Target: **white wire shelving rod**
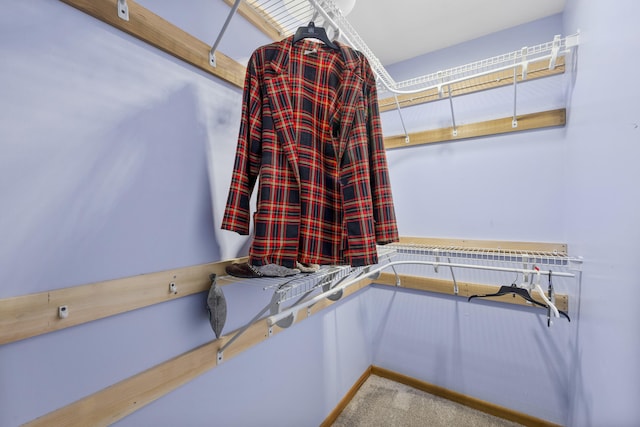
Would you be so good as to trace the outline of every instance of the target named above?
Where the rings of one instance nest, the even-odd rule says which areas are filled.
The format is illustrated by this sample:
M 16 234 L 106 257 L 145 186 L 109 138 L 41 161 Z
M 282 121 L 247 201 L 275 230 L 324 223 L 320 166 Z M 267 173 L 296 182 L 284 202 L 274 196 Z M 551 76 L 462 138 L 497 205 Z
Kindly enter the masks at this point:
M 578 44 L 578 34 L 569 35 L 563 39 L 556 36 L 553 41 L 530 47 L 520 49 L 516 51 L 442 71 L 398 82 L 394 80 L 380 61 L 343 15 L 332 0 L 307 0 L 324 19 L 338 30 L 347 42 L 366 56 L 379 80 L 388 91 L 399 94 L 409 94 L 421 92 L 433 88 L 438 88 L 445 84 L 455 83 L 483 76 L 492 73 L 526 65 L 533 60 L 550 59 L 550 67 L 554 68 L 557 55 L 567 53 L 572 48 Z M 406 89 L 414 86 L 421 86 L 414 89 Z M 473 74 L 460 75 L 469 72 Z M 485 71 L 478 71 L 484 67 Z
M 480 77 L 497 72 L 516 68 L 531 61 L 530 58 L 525 61 L 521 61 L 514 63 L 497 67 L 496 66 L 482 71 L 476 71 L 469 75 L 447 79 L 441 76 L 463 74 L 460 72 L 456 73 L 448 70 L 439 73 L 435 73 L 425 76 L 397 83 L 395 87 L 389 91 L 400 94 L 411 94 L 421 92 L 432 89 L 439 88 L 444 85 L 454 84 Z M 555 55 L 551 53 L 535 58 L 537 60 L 553 59 Z M 419 88 L 410 90 L 402 90 L 397 88 L 413 86 L 411 85 L 421 85 Z M 562 54 L 569 53 L 568 48 L 558 53 Z M 426 83 L 435 82 L 428 85 L 422 85 Z M 442 81 L 437 81 L 439 76 Z
M 323 299 L 344 289 L 358 282 L 371 276 L 375 276 L 383 271 L 384 269 L 398 265 L 415 264 L 419 265 L 440 266 L 455 268 L 463 268 L 507 272 L 513 272 L 525 274 L 547 274 L 543 271 L 533 269 L 519 268 L 499 267 L 480 265 L 427 261 L 409 260 L 411 261 L 393 261 L 368 272 L 356 278 L 343 283 L 298 304 L 292 306 L 283 310 L 279 313 L 267 317 L 267 325 L 272 326 L 291 315 L 295 316 L 299 311 L 312 306 Z M 575 278 L 576 274 L 563 272 L 554 272 L 553 277 L 564 277 Z
M 556 35 L 553 41 L 540 44 L 535 46 L 523 48 L 519 50 L 463 65 L 440 71 L 426 75 L 406 80 L 396 83 L 397 89 L 419 85 L 430 84 L 434 86 L 438 84 L 455 82 L 456 79 L 467 79 L 477 77 L 491 72 L 500 71 L 523 65 L 532 61 L 537 61 L 545 59 L 555 59 L 560 54 L 568 53 L 570 49 L 577 45 L 578 34 L 574 34 L 566 37 L 563 39 Z

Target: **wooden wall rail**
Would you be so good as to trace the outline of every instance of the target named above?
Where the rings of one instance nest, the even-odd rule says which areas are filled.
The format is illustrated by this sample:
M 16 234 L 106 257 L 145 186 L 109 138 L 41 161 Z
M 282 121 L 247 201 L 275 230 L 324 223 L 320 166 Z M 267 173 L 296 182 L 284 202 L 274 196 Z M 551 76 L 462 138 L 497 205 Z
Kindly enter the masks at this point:
M 225 266 L 238 260 L 228 260 L 223 262 L 217 262 L 118 279 L 9 298 L 0 299 L 0 345 L 73 326 L 196 293 L 207 291 L 210 287 L 209 274 L 225 275 Z M 67 306 L 68 318 L 59 318 L 58 313 L 59 306 Z M 168 286 L 173 282 L 177 287 L 177 294 L 171 293 Z
M 401 148 L 432 143 L 450 141 L 485 136 L 524 131 L 543 128 L 564 126 L 566 123 L 566 109 L 560 109 L 517 116 L 517 127 L 513 129 L 512 124 L 513 117 L 509 117 L 457 126 L 457 136 L 453 136 L 453 128 L 451 127 L 417 132 L 409 134 L 410 142 L 406 144 L 405 135 L 397 135 L 384 138 L 385 149 Z
M 216 67 L 211 66 L 209 62 L 209 53 L 213 40 L 208 44 L 198 39 L 131 0 L 127 1 L 129 12 L 129 22 L 118 17 L 117 10 L 118 0 L 60 0 L 74 7 L 143 41 L 192 65 L 224 80 L 238 87 L 242 88 L 244 84 L 245 67 L 222 53 L 216 51 Z
M 139 374 L 121 381 L 113 385 L 25 424 L 25 426 L 56 426 L 79 427 L 103 425 L 110 425 L 186 383 L 194 379 L 217 366 L 217 352 L 234 336 L 235 331 L 220 338 L 153 367 Z M 232 344 L 224 352 L 224 362 L 284 330 L 274 324 L 271 335 L 265 318 L 254 323 Z M 297 315 L 294 323 L 297 323 L 318 312 L 332 305 L 333 301 L 325 299 L 310 308 L 307 315 Z M 369 280 L 363 280 L 344 290 L 343 299 L 371 284 Z

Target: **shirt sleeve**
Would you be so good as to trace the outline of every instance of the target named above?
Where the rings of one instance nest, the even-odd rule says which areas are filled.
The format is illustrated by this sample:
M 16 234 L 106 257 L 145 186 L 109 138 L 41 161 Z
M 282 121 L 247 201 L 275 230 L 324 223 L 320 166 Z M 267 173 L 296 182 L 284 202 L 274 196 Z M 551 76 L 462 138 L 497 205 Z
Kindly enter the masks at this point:
M 227 230 L 234 231 L 243 235 L 249 234 L 250 218 L 250 199 L 260 170 L 261 156 L 262 115 L 261 90 L 257 61 L 258 53 L 254 52 L 248 64 L 244 84 L 241 120 L 235 158 L 230 187 L 221 228 Z
M 395 211 L 393 201 L 387 161 L 378 103 L 376 83 L 374 74 L 367 59 L 363 55 L 363 75 L 365 82 L 365 93 L 367 105 L 367 128 L 369 144 L 370 178 L 376 238 L 377 244 L 385 244 L 399 241 Z

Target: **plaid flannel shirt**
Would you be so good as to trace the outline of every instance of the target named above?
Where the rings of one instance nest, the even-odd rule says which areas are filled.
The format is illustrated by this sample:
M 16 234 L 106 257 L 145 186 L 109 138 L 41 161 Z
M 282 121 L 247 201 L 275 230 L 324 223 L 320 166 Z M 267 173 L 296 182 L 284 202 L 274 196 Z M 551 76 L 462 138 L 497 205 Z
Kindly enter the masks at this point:
M 361 53 L 341 44 L 339 51 L 309 40 L 302 40 L 296 43 L 290 38 L 258 48 L 250 58 L 245 79 L 241 122 L 235 160 L 222 228 L 244 234 L 249 234 L 250 216 L 250 198 L 257 181 L 258 188 L 253 237 L 249 252 L 252 265 L 276 264 L 294 268 L 296 262 L 360 266 L 378 263 L 376 244 L 385 244 L 399 240 L 377 101 L 375 77 L 366 58 Z

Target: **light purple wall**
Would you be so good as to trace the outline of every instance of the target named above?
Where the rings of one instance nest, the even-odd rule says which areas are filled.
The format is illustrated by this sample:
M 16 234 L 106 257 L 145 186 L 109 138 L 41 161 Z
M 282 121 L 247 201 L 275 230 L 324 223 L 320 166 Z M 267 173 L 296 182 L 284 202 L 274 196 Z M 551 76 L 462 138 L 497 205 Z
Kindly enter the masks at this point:
M 407 235 L 568 242 L 572 254 L 585 256 L 583 284 L 579 320 L 546 328 L 537 312 L 379 288 L 370 289 L 244 353 L 122 420 L 118 425 L 200 425 L 212 420 L 261 425 L 318 425 L 369 364 L 373 363 L 555 422 L 576 426 L 633 426 L 640 420 L 639 317 L 632 298 L 638 281 L 632 267 L 639 253 L 638 202 L 638 84 L 633 75 L 640 37 L 634 19 L 639 7 L 632 0 L 617 3 L 570 0 L 566 13 L 418 60 L 441 64 L 434 69 L 414 62 L 406 72 L 422 74 L 551 40 L 554 34 L 582 31 L 576 74 L 521 86 L 518 110 L 553 108 L 566 99 L 570 106 L 568 127 L 391 151 L 389 158 L 401 233 Z M 2 298 L 229 258 L 242 254 L 245 241 L 217 227 L 228 187 L 240 109 L 239 91 L 60 2 L 34 0 L 6 4 L 0 17 L 0 170 L 0 269 L 3 273 Z M 0 347 L 0 425 L 14 427 L 213 339 L 203 308 L 204 295 L 196 295 Z M 512 113 L 512 92 L 502 89 L 455 100 L 461 123 Z M 227 290 L 231 311 L 226 331 L 244 324 L 265 304 L 265 293 L 236 286 Z M 448 125 L 448 105 L 441 103 L 424 115 L 424 122 Z M 224 43 L 256 37 L 256 47 L 265 41 L 244 26 Z M 396 119 L 385 113 L 384 129 L 397 129 Z M 211 13 L 220 18 L 229 10 L 222 6 Z M 144 6 L 162 9 L 173 1 Z M 398 77 L 403 64 L 395 64 L 391 71 Z M 208 20 L 198 21 L 204 32 Z
M 0 154 L 0 270 L 3 276 L 0 298 L 10 297 L 242 256 L 246 239 L 218 229 L 228 189 L 240 117 L 240 90 L 179 61 L 59 1 L 34 0 L 4 4 L 0 19 Z M 369 344 L 357 298 L 219 367 L 121 422 L 125 425 L 206 425 L 211 419 L 280 425 L 284 418 L 302 426 L 301 420 L 319 423 L 370 364 Z M 202 293 L 0 347 L 0 426 L 15 427 L 214 339 L 204 307 L 206 296 Z M 230 310 L 225 333 L 245 324 L 270 301 L 271 295 L 260 288 L 238 286 L 225 288 Z M 224 17 L 229 8 L 222 2 L 207 2 L 216 5 L 210 16 Z M 245 37 L 256 32 L 247 25 Z M 351 325 L 337 331 L 336 323 Z
M 566 147 L 564 127 L 551 129 L 440 143 L 390 150 L 388 156 L 401 235 L 497 240 L 542 241 L 563 241 L 563 206 Z M 418 58 L 393 65 L 394 74 L 418 73 L 426 63 L 456 63 L 460 65 L 517 50 L 526 45 L 533 46 L 551 41 L 556 34 L 562 34 L 561 21 L 555 16 Z M 514 88 L 511 86 L 453 98 L 456 126 L 499 118 L 512 117 L 514 109 Z M 565 106 L 566 75 L 518 84 L 516 112 L 522 114 L 557 109 Z M 449 101 L 445 99 L 420 106 L 403 109 L 402 113 L 408 132 L 450 127 L 453 123 Z M 382 113 L 383 129 L 388 136 L 404 133 L 396 110 Z M 493 42 L 500 39 L 502 51 L 497 52 Z M 471 54 L 467 44 L 472 44 Z M 537 37 L 532 36 L 537 29 Z
M 640 14 L 640 3 L 630 0 L 612 2 L 571 0 L 565 13 L 565 28 L 579 28 L 581 32 L 577 66 L 574 76 L 575 84 L 572 88 L 567 131 L 567 196 L 563 209 L 566 213 L 566 233 L 569 244 L 585 258 L 581 303 L 582 321 L 579 327 L 578 363 L 575 372 L 571 424 L 577 426 L 640 426 L 640 312 L 634 299 L 640 283 L 636 270 L 640 253 L 640 226 L 638 222 L 640 207 L 640 171 L 637 161 L 640 156 L 640 86 L 633 70 L 639 67 L 640 33 L 637 18 Z
M 380 329 L 373 346 L 373 364 L 377 365 L 457 392 L 556 423 L 565 424 L 571 400 L 569 384 L 570 370 L 574 357 L 576 319 L 575 312 L 571 312 L 572 323 L 557 318 L 550 329 L 546 323 L 546 311 L 535 308 L 506 307 L 476 300 L 469 302 L 463 298 L 451 297 L 406 290 L 390 291 L 386 288 L 374 288 L 366 296 L 372 323 Z M 495 284 L 510 284 L 497 280 Z
M 221 251 L 213 223 L 211 190 L 208 181 L 207 148 L 221 143 L 213 133 L 224 121 L 236 125 L 235 113 L 220 114 L 223 102 L 238 109 L 237 92 L 164 55 L 62 3 L 41 1 L 9 5 L 2 15 L 0 85 L 2 92 L 0 180 L 3 208 L 0 213 L 3 241 L 0 250 L 0 261 L 7 282 L 0 288 L 0 296 L 5 297 L 205 262 L 220 258 Z M 210 91 L 219 86 L 216 100 Z
M 580 46 L 561 82 L 549 85 L 548 99 L 535 88 L 533 103 L 554 108 L 560 98 L 568 108 L 567 127 L 389 151 L 389 159 L 401 234 L 407 235 L 566 242 L 571 255 L 584 257 L 582 288 L 568 287 L 573 311 L 580 309 L 572 324 L 561 323 L 548 332 L 530 312 L 474 305 L 444 297 L 425 296 L 403 291 L 395 293 L 376 289 L 368 294 L 373 319 L 379 319 L 380 332 L 374 345 L 374 363 L 470 395 L 558 423 L 573 426 L 635 426 L 640 424 L 640 319 L 634 297 L 638 281 L 634 268 L 640 253 L 640 228 L 637 223 L 640 196 L 638 160 L 640 86 L 632 70 L 637 69 L 640 34 L 636 21 L 639 7 L 636 2 L 570 1 L 562 19 L 554 17 L 390 67 L 396 77 L 407 78 L 421 64 L 439 63 L 432 71 L 477 60 L 494 54 L 492 41 L 507 40 L 513 45 L 502 52 L 551 40 L 554 34 L 573 34 L 580 30 Z M 504 89 L 453 99 L 458 115 L 473 109 L 498 117 L 509 115 L 509 92 Z M 426 129 L 452 125 L 447 101 L 416 114 L 405 112 L 411 126 L 419 126 L 421 117 Z M 398 133 L 397 111 L 383 114 L 384 127 Z M 531 101 L 518 92 L 518 105 L 526 109 Z

